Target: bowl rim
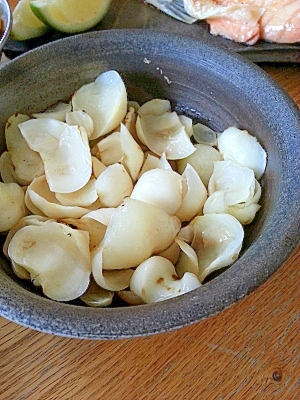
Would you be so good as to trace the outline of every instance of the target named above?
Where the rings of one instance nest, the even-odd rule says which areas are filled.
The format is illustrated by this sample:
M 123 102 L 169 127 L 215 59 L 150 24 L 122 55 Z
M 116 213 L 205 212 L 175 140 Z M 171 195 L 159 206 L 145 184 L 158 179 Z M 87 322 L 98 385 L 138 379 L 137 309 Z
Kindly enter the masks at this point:
M 198 289 L 184 295 L 185 302 L 181 296 L 160 303 L 130 307 L 126 307 L 130 316 L 130 321 L 124 321 L 124 308 L 106 309 L 96 309 L 64 304 L 56 303 L 49 299 L 41 298 L 16 284 L 12 287 L 8 278 L 3 280 L 0 290 L 0 315 L 19 324 L 36 330 L 61 336 L 85 339 L 113 339 L 137 337 L 159 333 L 190 325 L 215 314 L 227 308 L 250 293 L 274 273 L 293 251 L 297 245 L 297 234 L 299 230 L 300 216 L 295 214 L 300 201 L 300 194 L 293 188 L 292 192 L 296 205 L 290 199 L 285 209 L 290 205 L 293 214 L 287 217 L 287 223 L 292 230 L 288 238 L 289 233 L 285 227 L 286 236 L 281 239 L 285 241 L 281 250 L 272 245 L 272 231 L 276 226 L 276 220 L 272 220 L 266 229 L 270 247 L 270 263 L 263 272 L 260 265 L 255 265 L 251 260 L 255 260 L 255 253 L 258 248 L 261 252 L 262 242 L 258 239 L 246 252 L 246 257 L 251 267 L 243 271 L 244 281 L 236 272 L 241 263 L 241 259 L 221 275 L 201 287 L 201 295 Z M 232 69 L 242 65 L 246 73 L 250 72 L 258 79 L 256 84 L 270 90 L 273 98 L 277 98 L 284 103 L 283 117 L 290 118 L 293 125 L 298 127 L 300 133 L 300 116 L 299 109 L 285 91 L 261 69 L 248 60 L 241 56 L 219 48 L 208 43 L 200 43 L 192 39 L 146 30 L 111 30 L 80 34 L 62 39 L 30 51 L 19 57 L 9 62 L 0 69 L 4 71 L 12 65 L 18 67 L 25 61 L 29 61 L 31 54 L 44 56 L 50 48 L 65 48 L 65 46 L 78 46 L 82 39 L 94 40 L 105 43 L 112 40 L 116 41 L 126 35 L 132 41 L 139 43 L 144 40 L 154 43 L 175 41 L 177 46 L 183 46 L 183 53 L 188 47 L 198 55 L 205 50 L 209 63 L 212 52 L 217 50 L 221 56 L 226 58 L 226 62 Z M 72 323 L 61 326 L 61 316 L 67 309 L 72 315 Z M 16 310 L 15 306 L 8 300 L 11 296 L 22 299 L 20 309 Z M 293 167 L 299 169 L 300 161 L 300 146 L 295 150 L 299 157 Z M 293 182 L 290 171 L 286 183 L 289 190 Z M 200 318 L 196 310 L 205 307 L 205 312 Z M 221 294 L 218 289 L 220 282 L 225 290 Z M 299 137 L 295 136 L 293 140 L 300 144 Z M 38 299 L 39 303 L 36 307 L 32 306 Z M 159 322 L 165 317 L 165 324 Z M 288 166 L 293 161 L 288 159 Z M 235 290 L 231 289 L 234 282 Z M 156 318 L 159 313 L 160 321 Z M 298 243 L 300 238 L 298 234 Z
M 12 13 L 11 9 L 7 0 L 0 0 L 0 6 L 3 6 L 3 10 L 2 19 L 4 19 L 5 23 L 5 29 L 2 35 L 0 43 L 0 58 L 1 56 L 2 50 L 4 46 L 10 35 L 12 27 L 13 19 Z

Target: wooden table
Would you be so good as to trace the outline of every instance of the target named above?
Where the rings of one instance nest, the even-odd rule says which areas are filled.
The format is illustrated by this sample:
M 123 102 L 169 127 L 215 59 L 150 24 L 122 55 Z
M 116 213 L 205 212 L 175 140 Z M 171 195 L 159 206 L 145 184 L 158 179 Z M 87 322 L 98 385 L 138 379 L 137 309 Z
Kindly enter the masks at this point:
M 260 288 L 237 304 L 213 317 L 187 328 L 146 338 L 111 341 L 91 341 L 63 338 L 37 332 L 0 318 L 0 400 L 113 400 L 123 399 L 134 400 L 261 400 L 300 400 L 300 351 L 299 316 L 300 246 L 285 264 Z M 263 67 L 291 96 L 300 108 L 300 67 L 295 65 L 269 65 Z

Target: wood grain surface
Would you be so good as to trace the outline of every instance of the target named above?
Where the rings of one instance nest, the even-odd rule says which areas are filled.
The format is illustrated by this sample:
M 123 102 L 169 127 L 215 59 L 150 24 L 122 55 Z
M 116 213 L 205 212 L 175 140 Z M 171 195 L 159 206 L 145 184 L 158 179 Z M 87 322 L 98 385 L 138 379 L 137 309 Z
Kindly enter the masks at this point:
M 0 318 L 0 400 L 7 400 L 151 400 L 278 400 L 300 400 L 300 333 L 299 318 L 300 246 L 283 266 L 261 287 L 235 305 L 213 317 L 187 328 L 146 338 L 110 341 L 93 341 L 63 338 L 37 332 Z M 300 107 L 300 65 L 264 65 L 263 69 L 268 73 L 285 89 Z

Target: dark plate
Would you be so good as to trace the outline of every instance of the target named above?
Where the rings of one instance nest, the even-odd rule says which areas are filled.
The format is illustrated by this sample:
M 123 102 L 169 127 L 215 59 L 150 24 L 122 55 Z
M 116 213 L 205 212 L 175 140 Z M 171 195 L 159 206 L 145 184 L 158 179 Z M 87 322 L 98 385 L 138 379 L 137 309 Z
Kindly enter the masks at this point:
M 284 63 L 300 63 L 300 44 L 281 44 L 269 43 L 261 41 L 253 46 L 249 46 L 237 43 L 227 39 L 210 35 L 208 26 L 206 22 L 198 22 L 191 25 L 180 22 L 168 16 L 156 9 L 146 4 L 141 0 L 113 0 L 111 7 L 108 13 L 101 23 L 92 30 L 123 29 L 142 28 L 174 34 L 200 40 L 243 55 L 252 61 L 257 63 L 261 62 Z M 24 42 L 8 41 L 4 49 L 5 55 L 9 58 L 13 58 L 27 51 L 44 44 L 66 36 L 56 32 L 51 32 L 42 37 Z

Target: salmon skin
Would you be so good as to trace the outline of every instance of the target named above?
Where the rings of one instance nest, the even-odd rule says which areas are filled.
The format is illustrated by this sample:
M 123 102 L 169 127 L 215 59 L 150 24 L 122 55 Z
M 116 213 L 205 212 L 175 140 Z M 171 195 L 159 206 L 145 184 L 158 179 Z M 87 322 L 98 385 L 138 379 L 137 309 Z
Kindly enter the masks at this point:
M 270 42 L 281 43 L 296 43 L 300 42 L 300 0 L 183 0 L 185 10 L 191 16 L 200 20 L 206 20 L 210 27 L 210 33 L 214 35 L 219 35 L 240 43 L 253 45 L 260 39 Z

